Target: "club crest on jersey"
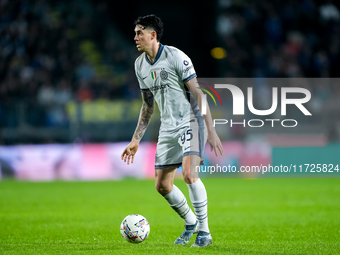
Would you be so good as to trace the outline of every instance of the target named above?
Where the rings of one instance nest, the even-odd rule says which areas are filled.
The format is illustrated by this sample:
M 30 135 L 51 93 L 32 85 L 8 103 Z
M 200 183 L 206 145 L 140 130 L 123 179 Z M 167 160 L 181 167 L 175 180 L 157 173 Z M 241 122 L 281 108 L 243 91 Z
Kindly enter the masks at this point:
M 168 72 L 164 70 L 166 69 L 163 68 L 160 73 L 160 76 L 162 80 L 169 78 L 168 77 Z
M 151 76 L 154 81 L 157 77 L 156 71 L 151 71 Z

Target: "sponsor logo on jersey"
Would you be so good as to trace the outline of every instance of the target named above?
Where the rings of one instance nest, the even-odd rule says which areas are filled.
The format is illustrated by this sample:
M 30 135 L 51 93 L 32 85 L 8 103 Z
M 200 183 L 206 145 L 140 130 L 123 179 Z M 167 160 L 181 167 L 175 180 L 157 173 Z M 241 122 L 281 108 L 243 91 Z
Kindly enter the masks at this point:
M 150 87 L 150 91 L 165 90 L 163 89 L 170 88 L 170 85 L 168 84 L 159 84 L 161 85 L 157 85 Z
M 157 77 L 156 71 L 151 71 L 151 76 L 154 81 Z
M 189 63 L 187 60 L 184 60 L 183 63 L 186 67 Z
M 183 73 L 185 73 L 189 71 L 189 70 L 193 68 L 193 65 L 192 65 L 188 67 L 183 70 Z
M 162 80 L 169 78 L 168 77 L 168 72 L 164 70 L 166 69 L 163 68 L 160 73 L 160 76 Z

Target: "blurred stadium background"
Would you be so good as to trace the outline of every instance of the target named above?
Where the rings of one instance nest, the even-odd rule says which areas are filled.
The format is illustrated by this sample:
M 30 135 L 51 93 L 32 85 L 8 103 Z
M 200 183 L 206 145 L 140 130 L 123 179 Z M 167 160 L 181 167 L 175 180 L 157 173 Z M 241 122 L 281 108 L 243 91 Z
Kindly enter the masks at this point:
M 157 1 L 125 1 L 121 2 L 98 0 L 34 0 L 0 0 L 0 162 L 3 176 L 13 175 L 16 169 L 22 178 L 31 179 L 75 178 L 86 179 L 116 178 L 115 171 L 126 171 L 115 165 L 126 142 L 130 140 L 136 124 L 141 104 L 139 87 L 133 69 L 134 60 L 139 54 L 135 47 L 133 21 L 139 16 L 154 13 L 162 18 L 165 25 L 165 32 L 161 43 L 178 47 L 190 56 L 199 77 L 278 77 L 285 78 L 298 77 L 331 78 L 339 77 L 340 67 L 340 6 L 338 2 L 313 0 L 291 1 L 277 1 L 261 0 L 253 1 L 229 0 L 205 1 L 199 4 L 194 1 L 172 1 L 165 6 Z M 334 84 L 320 83 L 308 85 L 313 100 L 307 104 L 314 116 L 300 120 L 298 116 L 292 116 L 300 123 L 295 129 L 265 128 L 231 128 L 221 136 L 233 156 L 225 156 L 223 163 L 240 164 L 256 164 L 272 162 L 272 149 L 276 147 L 323 146 L 340 141 L 340 87 Z M 144 138 L 145 150 L 139 149 L 140 159 L 145 158 L 145 176 L 152 177 L 152 163 L 159 124 L 157 109 Z M 271 95 L 271 87 L 261 84 L 255 88 L 255 106 L 264 102 L 263 95 Z M 92 176 L 90 171 L 97 168 L 104 169 L 102 175 Z M 226 112 L 231 112 L 231 102 L 224 105 Z M 138 176 L 138 168 L 135 172 L 130 169 L 128 176 Z M 219 112 L 213 112 L 213 116 L 218 116 Z
M 287 118 L 297 119 L 299 125 L 294 128 L 267 127 L 257 128 L 244 128 L 239 125 L 232 128 L 216 127 L 223 141 L 224 157 L 215 157 L 206 145 L 205 165 L 242 166 L 305 164 L 332 164 L 339 167 L 340 137 L 340 87 L 337 79 L 340 75 L 340 1 L 306 0 L 261 0 L 169 1 L 165 4 L 160 1 L 58 0 L 0 0 L 0 254 L 172 254 L 197 254 L 198 250 L 187 247 L 174 247 L 173 241 L 183 230 L 183 222 L 154 189 L 154 159 L 159 123 L 157 110 L 139 148 L 134 164 L 127 166 L 120 160 L 120 155 L 133 134 L 141 105 L 140 92 L 133 68 L 134 60 L 139 54 L 134 43 L 134 21 L 137 17 L 153 13 L 162 17 L 165 27 L 163 44 L 176 46 L 191 57 L 199 78 L 254 78 L 273 77 L 286 78 L 309 77 L 317 81 L 303 84 L 313 95 L 306 107 L 314 116 L 304 116 L 288 109 Z M 209 197 L 209 223 L 215 244 L 199 252 L 207 254 L 339 254 L 340 246 L 340 191 L 339 178 L 255 178 L 260 177 L 321 177 L 320 175 L 274 175 L 248 174 L 239 179 L 204 178 Z M 131 245 L 121 238 L 118 227 L 125 215 L 139 212 L 149 220 L 151 227 L 150 237 L 140 245 Z M 254 107 L 267 110 L 273 88 L 265 82 L 254 83 Z M 232 113 L 232 101 L 223 103 L 223 114 L 211 104 L 213 118 L 230 118 L 224 113 Z M 182 180 L 176 178 L 175 182 L 188 198 L 188 188 Z M 335 171 L 322 177 L 339 177 L 339 171 Z M 246 111 L 245 119 L 255 118 Z M 213 177 L 231 177 L 227 174 Z

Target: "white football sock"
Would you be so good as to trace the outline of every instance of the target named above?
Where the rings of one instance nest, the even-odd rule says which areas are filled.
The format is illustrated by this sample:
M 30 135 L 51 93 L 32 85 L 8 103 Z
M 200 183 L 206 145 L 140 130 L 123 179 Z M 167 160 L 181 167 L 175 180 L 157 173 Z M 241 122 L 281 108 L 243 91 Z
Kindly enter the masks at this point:
M 183 193 L 179 190 L 177 186 L 173 185 L 173 189 L 171 190 L 172 191 L 163 197 L 168 201 L 170 206 L 175 210 L 180 217 L 184 219 L 186 225 L 194 225 L 196 222 L 196 217 L 189 206 L 185 197 Z
M 204 185 L 200 179 L 197 180 L 197 181 L 192 184 L 187 184 L 189 191 L 190 198 L 198 220 L 199 221 L 199 225 L 198 226 L 200 231 L 209 232 L 207 210 L 207 193 Z

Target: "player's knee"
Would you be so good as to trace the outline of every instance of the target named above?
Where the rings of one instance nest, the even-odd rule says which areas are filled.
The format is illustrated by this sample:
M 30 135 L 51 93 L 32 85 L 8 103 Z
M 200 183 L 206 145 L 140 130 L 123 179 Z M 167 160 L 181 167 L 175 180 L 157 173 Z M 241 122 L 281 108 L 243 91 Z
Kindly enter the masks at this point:
M 187 184 L 191 184 L 195 182 L 197 178 L 194 178 L 192 177 L 190 172 L 183 172 L 183 178 L 186 183 Z
M 156 182 L 156 183 L 155 187 L 158 192 L 163 196 L 164 196 L 171 192 L 172 188 L 172 185 L 162 182 Z

